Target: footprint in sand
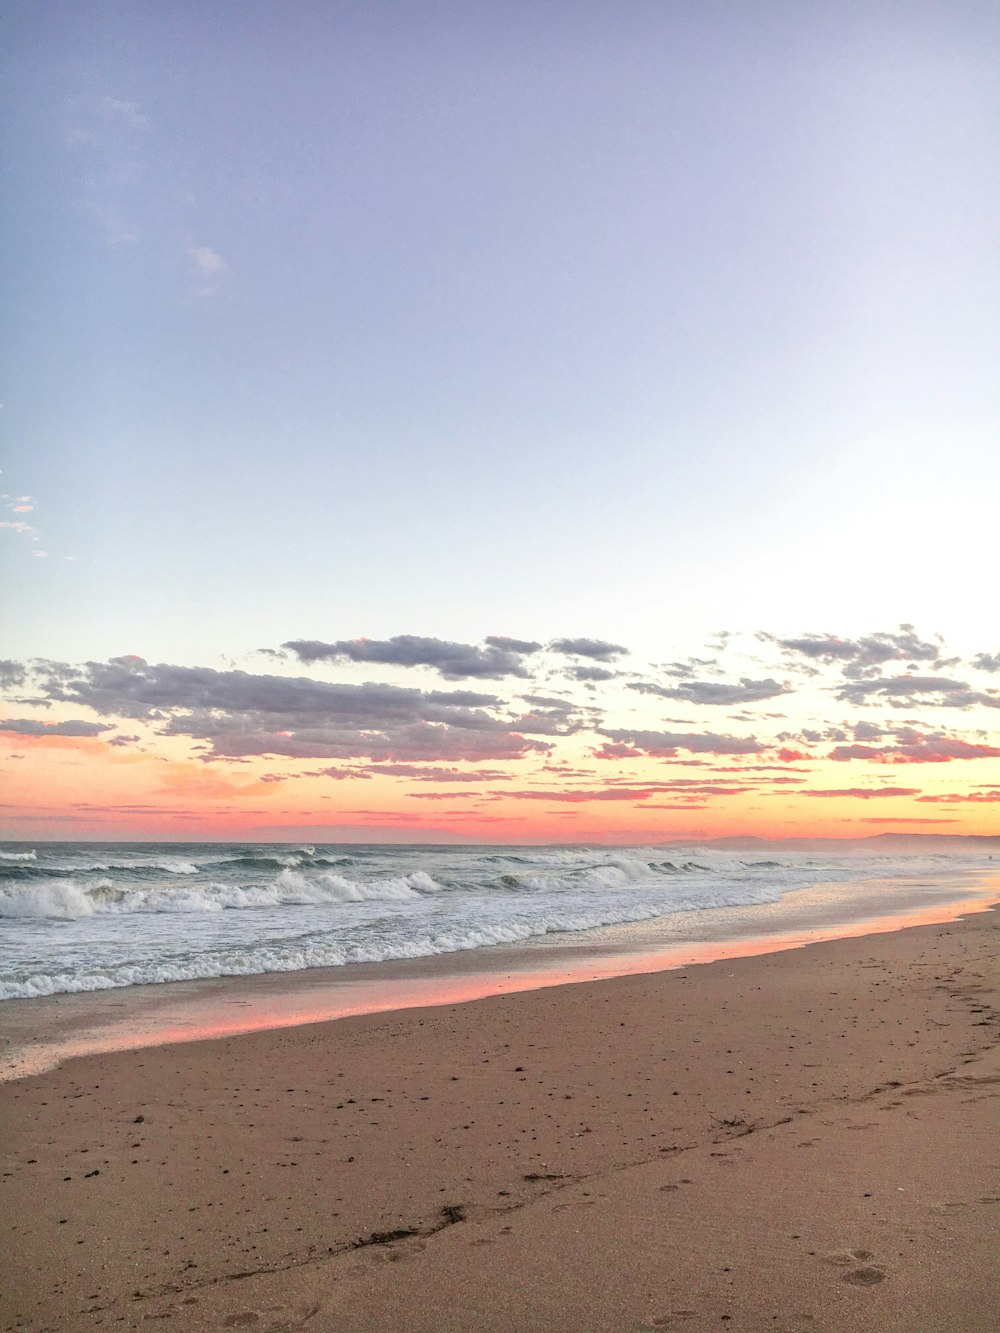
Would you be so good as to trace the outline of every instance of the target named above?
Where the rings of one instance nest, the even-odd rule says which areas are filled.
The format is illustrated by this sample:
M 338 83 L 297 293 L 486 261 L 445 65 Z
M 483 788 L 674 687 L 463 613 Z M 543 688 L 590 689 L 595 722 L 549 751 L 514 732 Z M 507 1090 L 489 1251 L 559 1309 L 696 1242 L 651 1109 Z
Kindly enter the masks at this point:
M 886 1279 L 887 1275 L 883 1270 L 875 1266 L 863 1266 L 844 1274 L 843 1280 L 856 1286 L 871 1286 L 879 1284 Z
M 888 1275 L 881 1267 L 865 1262 L 875 1258 L 873 1252 L 863 1249 L 852 1249 L 854 1250 L 834 1252 L 824 1256 L 824 1262 L 833 1266 L 848 1268 L 852 1271 L 843 1274 L 842 1280 L 856 1286 L 874 1286 L 885 1280 Z
M 320 1306 L 315 1304 L 293 1310 L 277 1307 L 267 1307 L 264 1311 L 248 1310 L 231 1314 L 222 1319 L 221 1326 L 226 1329 L 253 1328 L 267 1316 L 269 1329 L 280 1328 L 285 1330 L 302 1329 L 320 1312 Z M 276 1316 L 281 1321 L 277 1324 L 273 1323 Z
M 823 1257 L 824 1262 L 834 1266 L 850 1266 L 858 1262 L 874 1258 L 873 1252 L 861 1249 L 856 1250 L 831 1252 Z

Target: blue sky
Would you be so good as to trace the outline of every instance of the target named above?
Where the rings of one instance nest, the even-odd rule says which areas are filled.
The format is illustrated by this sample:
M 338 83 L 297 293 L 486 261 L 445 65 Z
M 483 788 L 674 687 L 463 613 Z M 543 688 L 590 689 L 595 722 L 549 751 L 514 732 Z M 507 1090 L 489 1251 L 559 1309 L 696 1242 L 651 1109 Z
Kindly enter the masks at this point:
M 217 663 L 295 638 L 597 635 L 656 659 L 719 629 L 862 634 L 913 621 L 971 653 L 987 649 L 1000 461 L 997 390 L 998 14 L 993 4 L 145 4 L 9 4 L 3 21 L 5 194 L 0 217 L 8 255 L 0 440 L 8 517 L 36 531 L 0 531 L 9 654 L 82 660 L 129 652 L 165 662 Z

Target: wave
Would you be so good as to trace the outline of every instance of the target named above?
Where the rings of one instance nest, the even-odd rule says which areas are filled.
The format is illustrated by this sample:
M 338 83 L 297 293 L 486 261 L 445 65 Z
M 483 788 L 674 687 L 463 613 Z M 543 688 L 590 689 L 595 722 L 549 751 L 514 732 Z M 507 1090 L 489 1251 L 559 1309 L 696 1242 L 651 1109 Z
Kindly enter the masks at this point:
M 97 862 L 63 868 L 22 864 L 0 867 L 0 918 L 77 919 L 95 915 L 201 914 L 235 910 L 330 906 L 377 900 L 403 902 L 448 890 L 487 903 L 498 897 L 519 896 L 589 902 L 603 894 L 618 897 L 632 887 L 639 889 L 686 877 L 712 878 L 719 871 L 696 861 L 654 859 L 652 851 L 559 850 L 532 855 L 480 858 L 491 863 L 444 882 L 421 870 L 368 880 L 351 878 L 341 872 L 353 858 L 310 856 L 303 865 L 295 857 L 242 854 L 197 865 L 190 860 L 166 859 L 139 863 Z M 754 879 L 752 863 L 736 862 L 743 874 L 725 876 L 726 880 Z M 497 861 L 503 859 L 514 868 L 498 875 Z M 177 880 L 197 875 L 197 882 L 178 885 Z M 241 873 L 249 877 L 241 883 L 230 878 Z M 93 872 L 103 872 L 100 880 L 87 879 Z
M 31 917 L 62 920 L 75 919 L 92 914 L 95 909 L 92 896 L 78 886 L 74 880 L 46 880 L 22 889 L 0 891 L 0 918 L 14 919 Z
M 188 860 L 172 859 L 162 860 L 127 862 L 98 862 L 70 867 L 67 874 L 98 871 L 108 871 L 147 875 L 162 873 L 174 875 L 187 875 L 198 874 L 202 867 Z
M 442 886 L 425 872 L 361 883 L 327 871 L 308 877 L 292 869 L 285 869 L 271 882 L 253 887 L 211 881 L 191 887 L 132 887 L 127 890 L 107 879 L 83 885 L 75 878 L 48 879 L 12 890 L 0 889 L 0 919 L 34 918 L 69 920 L 100 914 L 213 913 L 226 910 L 346 904 L 375 900 L 404 902 L 442 891 Z
M 203 863 L 200 869 L 204 871 L 219 869 L 269 870 L 305 866 L 334 867 L 354 864 L 356 859 L 348 856 L 328 857 L 317 856 L 301 849 L 285 855 L 251 854 L 241 854 L 214 860 Z
M 555 906 L 488 921 L 443 924 L 440 928 L 351 942 L 343 939 L 304 942 L 283 941 L 278 944 L 227 950 L 210 950 L 199 954 L 114 964 L 92 970 L 81 968 L 71 972 L 43 973 L 0 982 L 0 999 L 25 998 L 59 993 L 103 990 L 137 985 L 283 972 L 424 957 L 518 943 L 529 938 L 587 930 L 595 927 L 648 920 L 664 913 L 663 903 L 620 903 L 616 908 L 604 902 L 570 911 Z M 697 895 L 679 900 L 670 910 L 693 910 L 699 907 L 732 905 L 732 898 L 722 893 L 708 901 Z M 759 886 L 757 891 L 741 897 L 741 904 L 774 900 L 779 892 Z
M 44 877 L 61 877 L 70 873 L 54 869 L 40 867 L 32 863 L 7 861 L 9 862 L 0 862 L 0 883 L 24 881 Z
M 23 852 L 12 852 L 0 851 L 0 861 L 19 863 L 35 861 L 37 857 L 35 849 Z
M 177 861 L 134 865 L 99 862 L 63 867 L 22 863 L 10 865 L 0 865 L 0 895 L 4 883 L 24 881 L 76 880 L 79 876 L 97 873 L 113 873 L 122 877 L 124 885 L 130 880 L 141 881 L 162 881 L 165 875 L 169 877 L 198 875 L 201 868 L 190 863 Z
M 507 887 L 536 892 L 561 891 L 586 891 L 596 889 L 613 889 L 629 885 L 655 883 L 661 876 L 711 873 L 711 868 L 696 862 L 676 862 L 639 858 L 633 855 L 609 852 L 599 860 L 573 865 L 571 861 L 551 858 L 552 868 L 533 873 L 518 871 L 500 876 L 500 882 Z

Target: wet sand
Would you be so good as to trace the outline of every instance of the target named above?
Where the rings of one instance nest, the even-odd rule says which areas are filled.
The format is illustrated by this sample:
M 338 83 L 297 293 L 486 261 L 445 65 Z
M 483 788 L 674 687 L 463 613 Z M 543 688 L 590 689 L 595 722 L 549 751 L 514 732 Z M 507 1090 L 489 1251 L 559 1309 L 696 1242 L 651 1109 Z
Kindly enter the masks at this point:
M 295 1330 L 547 1330 L 714 1329 L 975 1331 L 1000 1327 L 997 1141 L 1000 1076 L 997 911 L 966 919 L 685 968 L 202 1041 L 78 1057 L 47 1073 L 0 1085 L 3 1246 L 0 1323 L 4 1329 L 146 1328 Z

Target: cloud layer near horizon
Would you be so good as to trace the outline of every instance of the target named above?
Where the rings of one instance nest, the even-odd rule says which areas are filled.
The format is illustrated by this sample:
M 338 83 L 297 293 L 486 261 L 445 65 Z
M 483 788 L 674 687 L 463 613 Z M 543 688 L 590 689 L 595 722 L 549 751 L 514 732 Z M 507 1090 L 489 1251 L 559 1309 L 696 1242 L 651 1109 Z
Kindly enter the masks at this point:
M 142 724 L 155 736 L 191 741 L 192 753 L 206 760 L 335 760 L 351 766 L 343 776 L 357 776 L 357 762 L 413 780 L 426 776 L 420 764 L 453 765 L 443 782 L 467 781 L 460 762 L 548 761 L 571 736 L 588 759 L 581 775 L 602 771 L 609 761 L 712 762 L 765 757 L 778 765 L 811 760 L 873 764 L 936 764 L 1000 756 L 987 726 L 960 729 L 941 725 L 943 714 L 990 719 L 1000 703 L 991 653 L 981 652 L 964 664 L 905 624 L 899 631 L 846 639 L 819 632 L 792 638 L 758 634 L 752 653 L 720 635 L 721 647 L 660 667 L 635 662 L 624 646 L 586 637 L 555 637 L 546 644 L 496 635 L 474 645 L 405 634 L 386 640 L 293 640 L 263 653 L 284 668 L 290 659 L 309 668 L 309 675 L 146 662 L 135 655 L 81 664 L 3 661 L 3 682 L 19 713 L 0 722 L 0 730 L 28 737 L 103 737 L 103 744 L 127 746 L 137 740 L 112 724 Z M 491 679 L 493 688 L 435 688 L 426 677 Z M 324 680 L 315 673 L 354 676 L 361 670 L 390 678 Z M 73 709 L 70 717 L 20 716 L 30 710 Z M 760 644 L 772 655 L 771 673 L 761 673 Z M 663 716 L 679 704 L 690 711 L 687 717 Z M 871 716 L 879 706 L 890 711 L 882 721 Z M 711 724 L 727 708 L 726 726 Z M 891 717 L 906 708 L 903 722 Z
M 961 658 L 903 626 L 896 632 L 842 639 L 832 635 L 719 635 L 698 651 L 650 664 L 612 641 L 580 636 L 537 641 L 496 635 L 474 644 L 410 634 L 384 639 L 295 639 L 218 666 L 149 662 L 136 655 L 75 664 L 41 659 L 0 663 L 0 757 L 15 774 L 5 827 L 26 836 L 232 836 L 291 836 L 438 841 L 653 841 L 676 836 L 839 836 L 879 828 L 987 832 L 995 827 L 1000 784 L 999 691 L 992 650 Z

